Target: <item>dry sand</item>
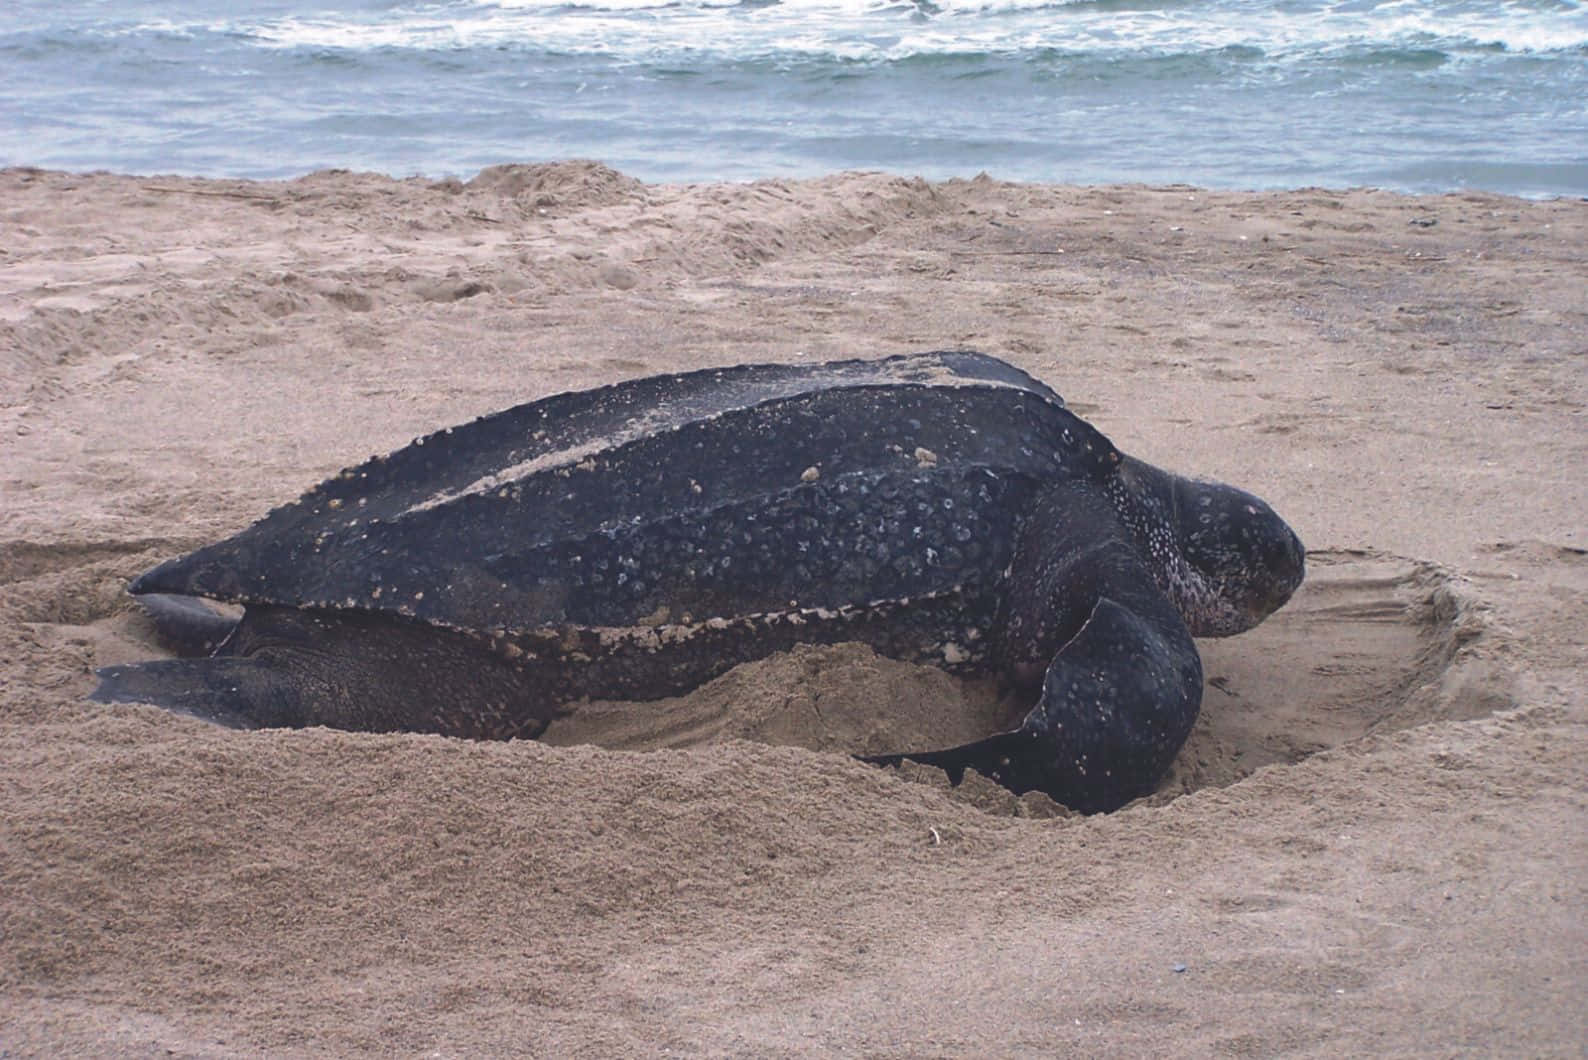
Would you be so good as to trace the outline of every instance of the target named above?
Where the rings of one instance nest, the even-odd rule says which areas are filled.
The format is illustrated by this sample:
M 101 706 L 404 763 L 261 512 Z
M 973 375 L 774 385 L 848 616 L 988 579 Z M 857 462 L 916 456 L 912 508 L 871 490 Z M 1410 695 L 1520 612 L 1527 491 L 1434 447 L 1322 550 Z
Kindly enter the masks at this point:
M 490 170 L 466 185 L 326 172 L 283 184 L 3 171 L 0 192 L 0 1053 L 723 1055 L 1580 1055 L 1588 1038 L 1588 821 L 1584 760 L 1588 673 L 1588 205 L 1473 194 L 1415 198 L 1375 192 L 1210 193 L 1186 187 L 1088 189 L 848 175 L 747 185 L 647 186 L 587 162 Z M 970 710 L 986 692 L 847 648 L 772 658 L 605 730 L 624 749 L 468 742 L 321 731 L 235 733 L 145 708 L 87 704 L 92 668 L 157 652 L 122 585 L 147 565 L 237 529 L 336 470 L 429 430 L 560 390 L 709 364 L 893 353 L 946 346 L 985 349 L 1036 373 L 1133 455 L 1244 485 L 1270 500 L 1312 548 L 1308 583 L 1289 607 L 1252 635 L 1204 644 L 1209 683 L 1199 728 L 1160 794 L 1108 817 L 1076 818 L 983 784 L 948 791 L 935 771 L 870 769 L 831 749 L 878 712 Z M 585 735 L 622 707 L 592 704 Z

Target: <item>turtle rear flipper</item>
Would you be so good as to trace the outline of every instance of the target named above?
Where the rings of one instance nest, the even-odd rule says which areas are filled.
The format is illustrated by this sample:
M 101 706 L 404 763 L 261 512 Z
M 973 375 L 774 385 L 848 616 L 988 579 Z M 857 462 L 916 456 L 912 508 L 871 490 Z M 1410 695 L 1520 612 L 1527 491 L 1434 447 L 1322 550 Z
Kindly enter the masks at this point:
M 104 702 L 145 702 L 235 728 L 327 727 L 374 732 L 406 731 L 485 739 L 535 738 L 559 710 L 554 670 L 533 667 L 497 652 L 481 637 L 369 612 L 250 606 L 214 657 L 167 660 L 102 669 L 92 698 Z
M 89 698 L 104 703 L 148 703 L 236 730 L 292 725 L 290 705 L 299 697 L 292 683 L 266 661 L 237 656 L 199 659 L 176 659 L 107 667 L 97 670 L 100 682 Z

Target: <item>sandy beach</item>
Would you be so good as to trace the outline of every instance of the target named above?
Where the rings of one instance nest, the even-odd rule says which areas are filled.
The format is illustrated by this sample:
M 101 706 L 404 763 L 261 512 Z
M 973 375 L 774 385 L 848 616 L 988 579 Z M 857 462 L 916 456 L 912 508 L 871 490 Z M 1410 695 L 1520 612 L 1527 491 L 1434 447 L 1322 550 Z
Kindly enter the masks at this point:
M 1186 186 L 1081 188 L 856 174 L 747 184 L 648 185 L 588 161 L 490 168 L 466 183 L 326 172 L 278 183 L 0 170 L 0 1055 L 1089 1056 L 1583 1055 L 1588 1014 L 1588 202 L 1367 191 L 1209 192 Z M 87 703 L 94 668 L 161 654 L 125 583 L 153 564 L 238 530 L 332 473 L 441 427 L 560 391 L 702 366 L 891 354 L 941 348 L 982 349 L 1032 372 L 1132 456 L 1246 487 L 1271 502 L 1308 544 L 1308 581 L 1289 605 L 1252 634 L 1201 644 L 1207 678 L 1201 721 L 1160 792 L 1109 816 L 1081 817 L 975 780 L 953 790 L 936 770 L 882 771 L 842 754 L 842 725 L 985 708 L 986 690 L 847 646 L 804 650 L 740 667 L 690 695 L 645 708 L 591 703 L 550 741 L 494 744 L 322 730 L 231 732 L 148 707 Z

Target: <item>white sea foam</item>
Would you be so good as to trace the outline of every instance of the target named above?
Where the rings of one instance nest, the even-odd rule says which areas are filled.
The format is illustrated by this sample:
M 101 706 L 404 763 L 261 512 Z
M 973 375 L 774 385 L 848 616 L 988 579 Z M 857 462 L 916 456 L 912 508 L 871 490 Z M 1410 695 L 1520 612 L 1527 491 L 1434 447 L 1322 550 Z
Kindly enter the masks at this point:
M 602 55 L 652 61 L 670 56 L 756 59 L 772 56 L 884 61 L 920 56 L 1043 50 L 1101 55 L 1136 53 L 1175 55 L 1243 48 L 1275 61 L 1349 49 L 1453 50 L 1491 48 L 1530 54 L 1588 49 L 1588 11 L 1575 4 L 1554 5 L 1390 2 L 1375 4 L 1328 2 L 1286 6 L 1230 0 L 1222 4 L 1122 10 L 1090 3 L 1038 0 L 922 0 L 918 3 L 886 3 L 873 0 L 789 0 L 757 7 L 723 0 L 500 0 L 398 7 L 381 12 L 226 19 L 185 25 L 164 19 L 142 27 L 172 33 L 203 31 L 244 35 L 270 47 L 314 49 L 458 49 L 517 46 L 567 55 Z

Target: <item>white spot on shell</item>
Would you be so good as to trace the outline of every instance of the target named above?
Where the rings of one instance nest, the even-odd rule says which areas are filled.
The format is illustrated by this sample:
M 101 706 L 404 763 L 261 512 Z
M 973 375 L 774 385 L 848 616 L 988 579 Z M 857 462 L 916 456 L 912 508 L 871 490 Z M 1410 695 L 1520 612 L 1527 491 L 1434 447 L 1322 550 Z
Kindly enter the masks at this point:
M 817 481 L 820 477 L 820 472 L 818 467 L 814 466 L 810 466 L 801 473 L 800 478 L 802 482 L 809 483 Z

